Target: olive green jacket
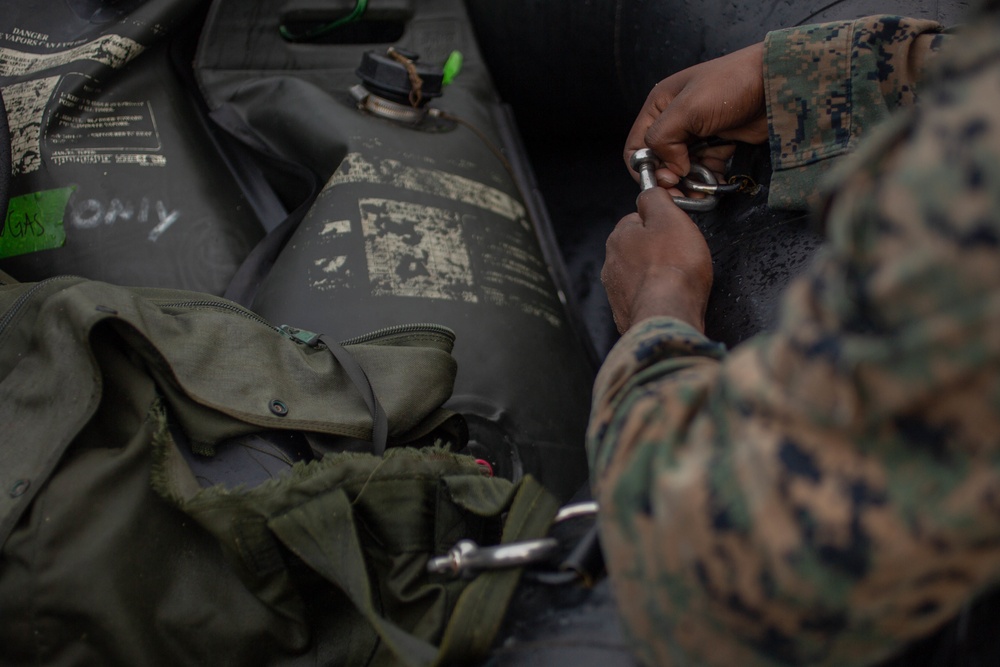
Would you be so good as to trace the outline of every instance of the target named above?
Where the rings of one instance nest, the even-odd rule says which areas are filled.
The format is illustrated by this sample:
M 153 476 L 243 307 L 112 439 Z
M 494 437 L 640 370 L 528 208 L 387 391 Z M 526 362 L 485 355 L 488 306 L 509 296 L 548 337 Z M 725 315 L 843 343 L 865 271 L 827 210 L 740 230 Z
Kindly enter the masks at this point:
M 358 387 L 324 343 L 310 346 L 229 301 L 190 292 L 123 288 L 67 276 L 32 285 L 0 284 L 0 542 L 0 663 L 7 665 L 427 664 L 468 659 L 486 651 L 518 572 L 466 582 L 426 574 L 426 561 L 464 537 L 492 543 L 501 538 L 500 514 L 510 508 L 518 489 L 508 481 L 486 478 L 472 459 L 437 448 L 419 449 L 392 446 L 433 440 L 455 377 L 451 335 L 440 327 L 413 327 L 344 347 L 365 373 L 387 418 L 390 448 L 384 456 L 343 453 L 293 465 L 286 474 L 254 488 L 202 488 L 182 456 L 178 433 L 204 454 L 225 439 L 275 428 L 370 440 L 374 418 Z M 554 508 L 552 500 L 536 489 L 507 522 L 503 539 L 542 532 Z M 482 637 L 449 622 L 457 604 Z

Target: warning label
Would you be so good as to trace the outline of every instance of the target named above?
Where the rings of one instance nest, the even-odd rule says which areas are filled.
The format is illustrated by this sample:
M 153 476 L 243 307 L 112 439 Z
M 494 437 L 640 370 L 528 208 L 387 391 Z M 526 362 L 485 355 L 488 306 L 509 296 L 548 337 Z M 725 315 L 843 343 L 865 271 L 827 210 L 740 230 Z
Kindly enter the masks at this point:
M 70 49 L 48 54 L 36 54 L 8 48 L 0 47 L 0 76 L 7 77 L 30 75 L 78 61 L 90 60 L 118 70 L 144 50 L 142 45 L 129 38 L 119 35 L 109 34 Z M 15 33 L 0 33 L 5 41 L 25 44 L 32 46 L 54 46 L 38 38 L 47 38 L 47 35 L 15 29 Z
M 47 139 L 53 158 L 58 162 L 59 158 L 80 151 L 159 151 L 161 144 L 152 108 L 148 101 L 100 101 L 81 98 L 68 92 L 61 92 L 52 119 Z
M 151 104 L 146 100 L 104 100 L 99 89 L 92 86 L 93 79 L 82 74 L 70 72 L 10 84 L 1 88 L 11 134 L 12 174 L 16 176 L 36 171 L 41 167 L 43 155 L 55 165 L 70 163 L 93 164 L 128 164 L 142 166 L 164 166 L 167 160 L 161 153 L 161 140 Z M 36 54 L 0 47 L 0 77 L 31 75 L 79 61 L 91 61 L 119 69 L 144 50 L 142 46 L 127 37 L 106 35 L 98 39 L 68 49 L 46 54 Z M 49 48 L 62 45 L 49 42 L 46 34 L 17 29 L 13 33 L 0 35 L 4 40 L 27 44 L 26 40 L 33 40 Z

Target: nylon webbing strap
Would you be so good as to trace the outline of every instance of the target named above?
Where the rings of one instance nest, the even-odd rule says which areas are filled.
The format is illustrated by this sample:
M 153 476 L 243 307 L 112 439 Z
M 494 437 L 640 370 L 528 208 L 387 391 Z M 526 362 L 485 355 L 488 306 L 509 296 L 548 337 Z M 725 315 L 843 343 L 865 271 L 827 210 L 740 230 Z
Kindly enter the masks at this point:
M 461 664 L 472 664 L 485 658 L 490 650 L 521 576 L 523 568 L 483 572 L 461 594 L 445 631 L 434 667 Z M 523 478 L 505 522 L 501 543 L 544 537 L 559 507 L 557 499 L 529 475 Z
M 324 498 L 305 503 L 269 522 L 269 527 L 288 548 L 315 571 L 338 586 L 370 623 L 400 664 L 416 667 L 475 664 L 488 654 L 521 576 L 522 568 L 481 573 L 461 594 L 447 626 L 439 648 L 413 635 L 381 615 L 360 542 L 351 501 L 341 488 Z M 503 543 L 539 537 L 545 534 L 558 508 L 558 502 L 537 482 L 528 475 L 523 479 L 509 511 L 502 537 Z
M 382 456 L 387 446 L 388 432 L 388 424 L 386 414 L 379 401 L 364 370 L 347 350 L 337 342 L 329 340 L 324 336 L 320 336 L 319 340 L 325 344 L 357 387 L 373 418 L 372 435 L 373 453 Z
M 281 171 L 310 186 L 309 191 L 298 205 L 279 223 L 269 228 L 270 220 L 261 220 L 267 233 L 246 257 L 231 280 L 223 296 L 250 309 L 262 281 L 269 273 L 281 251 L 311 209 L 321 189 L 317 178 L 310 170 L 275 153 L 258 137 L 254 129 L 247 125 L 233 106 L 225 104 L 208 114 L 212 121 L 233 138 L 263 156 L 271 166 L 278 166 Z M 278 210 L 281 206 L 258 170 L 232 158 L 220 149 L 230 166 L 238 169 L 242 180 L 251 182 L 244 184 L 243 189 L 256 199 L 255 211 L 267 219 L 281 214 Z M 259 211 L 263 206 L 267 211 Z

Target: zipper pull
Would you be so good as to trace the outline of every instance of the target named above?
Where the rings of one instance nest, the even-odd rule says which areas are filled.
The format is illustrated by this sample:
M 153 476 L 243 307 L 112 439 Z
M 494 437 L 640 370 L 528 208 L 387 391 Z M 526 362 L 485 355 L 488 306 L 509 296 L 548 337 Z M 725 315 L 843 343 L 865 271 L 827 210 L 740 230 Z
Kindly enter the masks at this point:
M 318 347 L 320 343 L 320 338 L 323 335 L 289 326 L 291 325 L 284 324 L 278 328 L 291 339 L 297 342 L 313 348 Z

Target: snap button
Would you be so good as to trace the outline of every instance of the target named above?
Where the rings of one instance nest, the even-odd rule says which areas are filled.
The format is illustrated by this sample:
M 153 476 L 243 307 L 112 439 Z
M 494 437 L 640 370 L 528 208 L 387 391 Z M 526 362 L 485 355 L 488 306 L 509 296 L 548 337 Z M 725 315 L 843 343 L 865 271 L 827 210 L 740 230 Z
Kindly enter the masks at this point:
M 272 399 L 269 405 L 270 411 L 274 414 L 278 416 L 284 417 L 288 414 L 289 410 L 286 404 L 280 400 L 276 399 Z

